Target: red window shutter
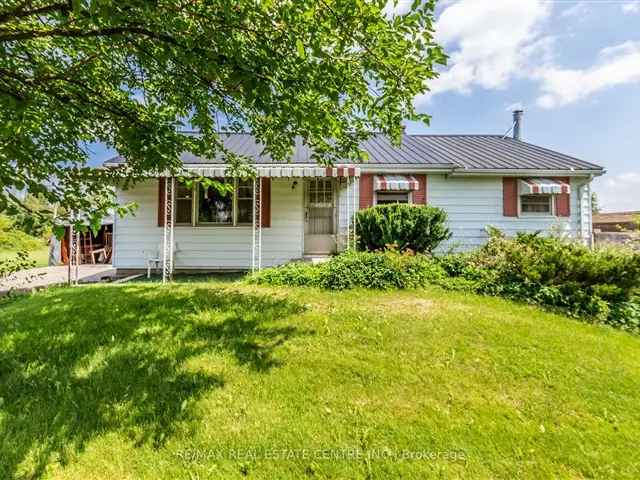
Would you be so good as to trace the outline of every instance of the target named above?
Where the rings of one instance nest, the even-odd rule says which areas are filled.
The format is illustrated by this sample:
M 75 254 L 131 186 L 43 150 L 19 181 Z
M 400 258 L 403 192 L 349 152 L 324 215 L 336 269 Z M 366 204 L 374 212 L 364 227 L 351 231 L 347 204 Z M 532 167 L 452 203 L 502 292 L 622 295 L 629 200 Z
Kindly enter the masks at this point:
M 261 190 L 261 227 L 266 228 L 271 227 L 271 179 L 267 177 L 262 177 L 260 186 Z
M 427 203 L 426 198 L 426 175 L 422 174 L 417 175 L 411 175 L 418 180 L 418 184 L 419 186 L 418 190 L 413 192 L 413 204 L 420 204 L 424 205 Z
M 503 177 L 503 215 L 507 217 L 518 217 L 518 198 L 517 178 L 511 177 Z
M 165 178 L 161 176 L 158 180 L 158 201 L 157 222 L 158 226 L 162 227 L 165 223 Z
M 556 215 L 560 217 L 570 217 L 571 214 L 570 209 L 570 194 L 557 194 L 555 199 Z M 570 184 L 570 177 L 560 177 L 558 178 L 554 178 L 554 180 Z
M 374 174 L 361 174 L 359 185 L 359 209 L 365 209 L 371 207 L 373 204 L 373 180 Z

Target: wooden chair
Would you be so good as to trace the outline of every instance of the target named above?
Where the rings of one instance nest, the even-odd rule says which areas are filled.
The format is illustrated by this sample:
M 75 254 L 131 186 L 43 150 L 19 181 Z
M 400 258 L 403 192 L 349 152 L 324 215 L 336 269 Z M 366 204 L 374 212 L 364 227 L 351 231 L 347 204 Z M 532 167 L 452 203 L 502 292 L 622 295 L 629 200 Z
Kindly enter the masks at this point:
M 92 237 L 90 232 L 85 232 L 80 234 L 79 244 L 80 262 L 82 264 L 91 263 L 95 263 L 93 255 L 93 248 Z

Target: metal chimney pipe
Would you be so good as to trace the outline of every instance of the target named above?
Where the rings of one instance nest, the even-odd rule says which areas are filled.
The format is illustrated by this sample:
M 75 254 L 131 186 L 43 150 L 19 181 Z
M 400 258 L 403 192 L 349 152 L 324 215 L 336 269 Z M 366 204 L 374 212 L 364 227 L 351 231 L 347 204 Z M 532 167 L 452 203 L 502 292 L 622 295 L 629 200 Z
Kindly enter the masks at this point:
M 513 110 L 513 119 L 514 123 L 513 130 L 513 138 L 516 140 L 522 140 L 521 129 L 522 123 L 522 119 L 524 112 L 523 110 Z

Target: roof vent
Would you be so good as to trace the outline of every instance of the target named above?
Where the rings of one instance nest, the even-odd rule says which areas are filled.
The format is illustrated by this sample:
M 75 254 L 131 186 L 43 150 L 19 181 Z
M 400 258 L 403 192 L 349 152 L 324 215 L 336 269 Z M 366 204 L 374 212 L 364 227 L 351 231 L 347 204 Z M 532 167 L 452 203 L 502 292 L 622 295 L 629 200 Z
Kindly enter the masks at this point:
M 522 120 L 523 115 L 524 111 L 520 109 L 513 111 L 513 138 L 516 140 L 521 140 L 522 138 L 521 132 Z

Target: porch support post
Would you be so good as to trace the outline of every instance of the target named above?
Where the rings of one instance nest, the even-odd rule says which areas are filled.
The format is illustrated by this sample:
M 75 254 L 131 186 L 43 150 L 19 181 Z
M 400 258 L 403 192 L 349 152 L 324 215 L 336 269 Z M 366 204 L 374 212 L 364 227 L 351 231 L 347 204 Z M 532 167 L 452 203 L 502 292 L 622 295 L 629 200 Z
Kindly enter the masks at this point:
M 251 269 L 252 273 L 255 272 L 256 260 L 256 181 L 254 177 L 253 182 L 253 190 L 252 213 L 252 248 Z
M 175 179 L 174 177 L 165 177 L 165 208 L 164 217 L 163 240 L 162 269 L 162 283 L 164 284 L 172 278 L 173 268 L 174 234 L 174 210 L 173 206 Z
M 174 203 L 175 191 L 175 177 L 171 176 L 170 202 L 170 235 L 169 262 L 169 279 L 172 279 L 174 268 L 174 258 L 175 243 L 174 239 L 175 213 Z
M 80 247 L 79 249 L 80 241 L 80 232 L 76 232 L 74 236 L 74 244 L 75 272 L 75 276 L 74 283 L 77 287 L 79 280 L 79 275 L 80 253 Z
M 354 176 L 352 179 L 353 184 L 352 189 L 352 211 L 353 209 L 352 216 L 353 228 L 352 232 L 353 242 L 353 248 L 355 251 L 357 247 L 356 224 L 356 217 L 358 208 L 357 205 L 356 184 L 357 178 Z
M 351 248 L 350 245 L 350 188 L 350 179 L 347 175 L 346 180 L 346 221 L 347 239 L 346 244 L 347 250 Z
M 257 182 L 258 186 L 258 271 L 260 271 L 262 266 L 262 182 L 261 177 L 259 177 Z
M 71 286 L 72 284 L 72 266 L 74 262 L 75 251 L 73 246 L 74 244 L 74 240 L 73 223 L 69 223 L 68 246 L 67 258 L 68 262 L 68 285 Z

